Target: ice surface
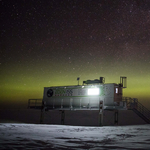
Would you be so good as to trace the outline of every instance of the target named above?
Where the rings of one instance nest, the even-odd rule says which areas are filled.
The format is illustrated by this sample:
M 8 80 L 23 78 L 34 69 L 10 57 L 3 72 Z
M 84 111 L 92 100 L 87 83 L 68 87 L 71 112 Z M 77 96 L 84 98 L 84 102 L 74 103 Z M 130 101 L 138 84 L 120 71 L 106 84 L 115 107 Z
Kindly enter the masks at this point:
M 95 127 L 74 126 L 52 125 L 30 124 L 0 123 L 0 149 L 88 149 L 92 150 L 105 149 L 119 149 L 117 150 L 124 149 L 150 149 L 150 125 L 139 125 L 121 126 L 117 126 Z

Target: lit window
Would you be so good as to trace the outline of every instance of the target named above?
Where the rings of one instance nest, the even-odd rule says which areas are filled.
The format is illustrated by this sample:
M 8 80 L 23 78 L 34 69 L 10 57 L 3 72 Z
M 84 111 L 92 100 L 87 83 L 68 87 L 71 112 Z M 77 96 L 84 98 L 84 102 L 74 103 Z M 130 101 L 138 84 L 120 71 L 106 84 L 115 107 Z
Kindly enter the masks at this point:
M 116 88 L 116 93 L 118 93 L 118 88 Z
M 90 88 L 92 89 L 88 89 L 88 95 L 99 95 L 99 88 Z

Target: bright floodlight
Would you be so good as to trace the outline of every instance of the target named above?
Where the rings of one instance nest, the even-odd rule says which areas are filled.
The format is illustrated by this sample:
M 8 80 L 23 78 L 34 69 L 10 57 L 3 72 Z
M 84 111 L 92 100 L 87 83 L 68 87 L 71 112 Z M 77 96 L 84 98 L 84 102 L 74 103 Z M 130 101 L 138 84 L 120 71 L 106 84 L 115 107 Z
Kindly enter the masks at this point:
M 99 88 L 90 88 L 92 89 L 88 89 L 88 95 L 99 95 Z

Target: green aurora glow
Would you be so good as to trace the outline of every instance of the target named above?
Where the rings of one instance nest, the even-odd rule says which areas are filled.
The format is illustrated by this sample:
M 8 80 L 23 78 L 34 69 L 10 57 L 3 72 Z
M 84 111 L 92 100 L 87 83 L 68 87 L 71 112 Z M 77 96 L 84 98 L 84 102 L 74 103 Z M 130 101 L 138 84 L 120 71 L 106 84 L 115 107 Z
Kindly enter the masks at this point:
M 77 77 L 80 77 L 80 85 L 85 80 L 92 79 L 99 79 L 100 76 L 105 78 L 106 83 L 120 83 L 120 76 L 127 76 L 127 88 L 123 90 L 123 96 L 135 98 L 138 98 L 143 105 L 150 109 L 150 29 L 150 15 L 149 10 L 150 6 L 150 2 L 146 0 L 140 1 L 130 0 L 122 1 L 118 0 L 114 1 L 110 0 L 94 1 L 81 0 L 64 2 L 59 0 L 53 1 L 44 1 L 38 0 L 35 2 L 18 1 L 12 0 L 10 2 L 2 1 L 1 15 L 0 58 L 0 107 L 15 107 L 15 105 L 23 105 L 23 107 L 27 107 L 28 99 L 41 98 L 43 97 L 43 87 L 73 85 L 78 85 Z

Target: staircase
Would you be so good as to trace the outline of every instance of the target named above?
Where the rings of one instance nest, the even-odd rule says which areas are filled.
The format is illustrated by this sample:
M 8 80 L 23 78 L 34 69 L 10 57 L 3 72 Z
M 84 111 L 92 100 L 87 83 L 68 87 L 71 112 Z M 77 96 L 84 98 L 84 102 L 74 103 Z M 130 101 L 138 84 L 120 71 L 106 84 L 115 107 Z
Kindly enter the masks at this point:
M 150 111 L 144 106 L 139 102 L 138 103 L 138 99 L 134 98 L 127 97 L 123 97 L 123 100 L 121 101 L 125 101 L 127 106 L 128 111 L 129 110 L 132 110 L 140 117 L 147 123 L 150 124 Z

